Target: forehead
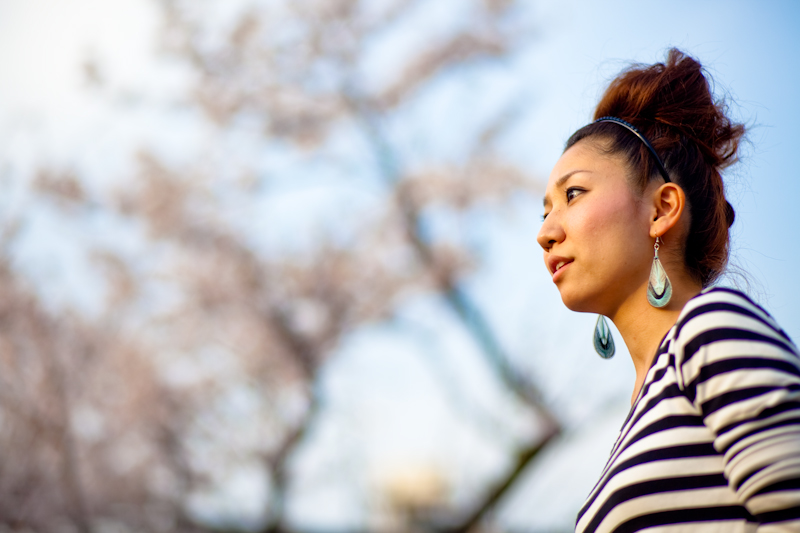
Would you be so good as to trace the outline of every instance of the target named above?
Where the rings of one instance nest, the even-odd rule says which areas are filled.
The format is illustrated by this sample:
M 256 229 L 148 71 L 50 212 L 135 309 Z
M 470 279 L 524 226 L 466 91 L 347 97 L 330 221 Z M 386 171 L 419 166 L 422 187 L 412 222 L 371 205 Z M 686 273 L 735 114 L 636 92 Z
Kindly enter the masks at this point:
M 589 180 L 596 184 L 600 183 L 609 184 L 628 184 L 629 167 L 621 155 L 603 153 L 599 148 L 591 143 L 583 141 L 574 145 L 564 152 L 555 165 L 549 176 L 544 202 L 545 206 L 550 205 L 552 198 L 560 188 L 574 179 Z

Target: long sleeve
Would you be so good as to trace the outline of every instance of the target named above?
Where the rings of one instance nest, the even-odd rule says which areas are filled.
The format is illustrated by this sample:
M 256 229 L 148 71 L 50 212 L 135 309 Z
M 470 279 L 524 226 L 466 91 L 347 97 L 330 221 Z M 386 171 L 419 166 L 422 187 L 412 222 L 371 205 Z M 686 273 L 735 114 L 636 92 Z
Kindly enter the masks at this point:
M 756 518 L 759 533 L 800 532 L 800 359 L 792 342 L 765 311 L 737 292 L 716 289 L 692 300 L 690 309 L 685 309 L 677 325 L 674 350 L 678 372 L 678 384 L 714 435 L 713 447 L 724 457 L 724 474 L 740 502 Z

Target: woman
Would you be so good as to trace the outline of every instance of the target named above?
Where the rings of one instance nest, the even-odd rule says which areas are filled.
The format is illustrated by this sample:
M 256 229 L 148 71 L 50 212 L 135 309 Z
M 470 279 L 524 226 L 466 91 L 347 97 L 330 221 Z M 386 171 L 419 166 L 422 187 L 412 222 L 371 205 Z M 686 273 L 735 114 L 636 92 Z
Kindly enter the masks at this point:
M 715 101 L 699 63 L 674 48 L 664 64 L 632 67 L 613 80 L 596 109 L 595 121 L 574 133 L 550 177 L 544 202 L 545 214 L 538 241 L 544 250 L 544 260 L 568 309 L 599 314 L 594 346 L 603 357 L 613 355 L 614 346 L 603 315 L 613 320 L 631 354 L 636 371 L 632 407 L 599 480 L 579 513 L 576 532 L 680 531 L 688 532 L 800 532 L 800 368 L 797 351 L 789 338 L 765 311 L 738 291 L 711 287 L 726 266 L 734 211 L 725 198 L 720 171 L 734 161 L 745 128 L 726 117 L 724 103 Z

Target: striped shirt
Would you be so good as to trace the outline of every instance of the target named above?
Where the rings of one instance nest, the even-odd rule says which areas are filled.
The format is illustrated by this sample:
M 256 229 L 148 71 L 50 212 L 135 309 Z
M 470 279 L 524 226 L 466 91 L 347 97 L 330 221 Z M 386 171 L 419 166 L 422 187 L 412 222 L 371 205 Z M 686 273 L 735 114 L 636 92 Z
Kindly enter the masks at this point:
M 623 426 L 599 480 L 577 517 L 576 533 L 670 532 L 769 533 L 800 532 L 800 360 L 795 346 L 768 313 L 739 292 L 730 289 L 708 288 L 688 302 L 661 344 L 639 394 Z

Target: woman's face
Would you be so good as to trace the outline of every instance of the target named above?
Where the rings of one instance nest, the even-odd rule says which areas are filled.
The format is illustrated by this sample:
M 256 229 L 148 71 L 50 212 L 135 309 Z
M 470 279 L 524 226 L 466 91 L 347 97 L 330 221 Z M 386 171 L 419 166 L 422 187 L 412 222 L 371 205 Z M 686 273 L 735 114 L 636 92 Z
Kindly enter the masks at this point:
M 563 154 L 555 166 L 549 178 L 544 203 L 545 218 L 537 239 L 544 250 L 544 260 L 566 306 L 573 311 L 600 313 L 612 317 L 624 302 L 639 292 L 645 291 L 653 254 L 653 240 L 650 236 L 650 221 L 654 211 L 629 183 L 627 162 L 620 156 L 603 155 L 591 141 L 584 140 L 574 145 Z

